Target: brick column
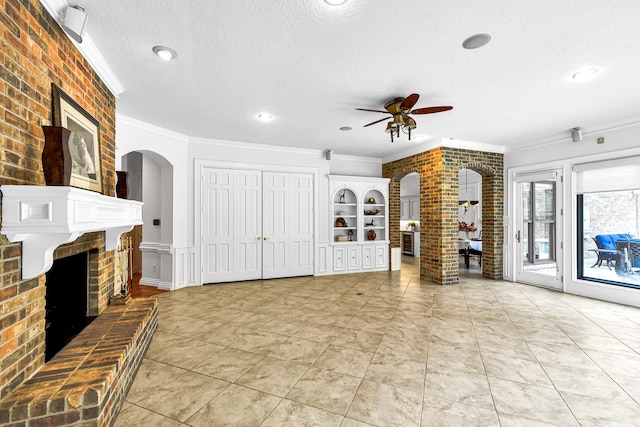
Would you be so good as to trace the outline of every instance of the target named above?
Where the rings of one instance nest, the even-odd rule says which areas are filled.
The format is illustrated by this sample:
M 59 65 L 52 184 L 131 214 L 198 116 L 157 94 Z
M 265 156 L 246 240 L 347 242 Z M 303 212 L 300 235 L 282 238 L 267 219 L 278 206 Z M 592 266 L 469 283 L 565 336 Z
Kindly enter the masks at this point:
M 444 285 L 450 285 L 459 283 L 458 224 L 458 170 L 468 168 L 479 173 L 483 179 L 482 209 L 483 251 L 483 277 L 494 279 L 502 279 L 503 245 L 503 226 L 502 222 L 504 194 L 503 171 L 503 155 L 499 153 L 492 153 L 441 147 L 383 165 L 383 177 L 391 179 L 389 196 L 390 216 L 390 233 L 391 247 L 400 247 L 400 232 L 399 228 L 400 212 L 399 184 L 401 179 L 409 173 L 416 172 L 420 174 L 420 253 L 420 279 Z

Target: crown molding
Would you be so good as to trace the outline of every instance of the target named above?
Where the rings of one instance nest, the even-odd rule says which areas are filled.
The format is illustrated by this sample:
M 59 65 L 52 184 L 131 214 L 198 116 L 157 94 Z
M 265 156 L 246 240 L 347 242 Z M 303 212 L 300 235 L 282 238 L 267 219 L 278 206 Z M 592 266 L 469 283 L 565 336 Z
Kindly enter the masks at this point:
M 315 156 L 324 157 L 324 150 L 284 146 L 263 144 L 247 142 L 227 140 L 213 139 L 198 137 L 190 137 L 189 140 L 190 143 L 213 145 L 222 147 L 237 148 L 275 152 L 290 153 L 294 153 L 306 155 L 310 154 Z
M 351 155 L 343 155 L 333 153 L 333 160 L 348 161 L 356 161 L 361 163 L 365 163 L 382 164 L 382 159 L 373 157 L 367 157 Z
M 102 80 L 113 95 L 117 98 L 125 91 L 124 87 L 109 66 L 90 36 L 85 30 L 82 43 L 78 43 L 65 33 L 82 55 L 89 63 Z M 61 27 L 63 18 L 63 13 L 69 5 L 65 0 L 38 0 Z
M 184 142 L 189 142 L 190 138 L 186 135 L 155 125 L 136 119 L 120 114 L 116 114 L 116 134 L 119 124 L 126 125 L 159 135 Z

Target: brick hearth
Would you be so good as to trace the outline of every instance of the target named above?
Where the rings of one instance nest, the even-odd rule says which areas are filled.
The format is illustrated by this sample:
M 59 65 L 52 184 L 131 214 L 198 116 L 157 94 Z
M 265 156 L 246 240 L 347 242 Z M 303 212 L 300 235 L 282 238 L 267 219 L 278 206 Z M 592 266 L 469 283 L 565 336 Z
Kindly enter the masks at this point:
M 24 425 L 29 427 L 48 426 L 68 426 L 72 425 L 93 426 L 111 425 L 118 413 L 157 327 L 157 302 L 155 298 L 133 300 L 129 305 L 109 307 L 50 361 L 32 377 L 21 385 L 0 402 L 0 426 Z

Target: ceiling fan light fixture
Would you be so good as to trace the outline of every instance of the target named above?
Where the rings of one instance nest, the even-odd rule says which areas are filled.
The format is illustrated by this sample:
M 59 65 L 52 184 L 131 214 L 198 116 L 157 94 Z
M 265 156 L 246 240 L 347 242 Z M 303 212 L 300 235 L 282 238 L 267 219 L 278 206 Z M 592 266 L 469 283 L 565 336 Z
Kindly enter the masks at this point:
M 390 134 L 391 141 L 393 144 L 394 140 L 394 133 L 399 132 L 399 127 L 394 126 L 393 122 L 388 122 L 386 127 L 385 132 Z
M 393 122 L 391 122 L 392 126 L 396 128 L 402 127 L 405 125 L 405 121 L 402 116 L 403 115 L 398 114 L 393 117 Z
M 395 125 L 394 127 L 393 122 L 388 122 L 385 131 L 387 133 L 391 133 L 395 131 Z
M 162 59 L 165 61 L 170 61 L 176 58 L 178 53 L 174 50 L 168 47 L 162 46 L 153 46 L 152 51 Z
M 489 34 L 484 33 L 480 33 L 469 37 L 463 41 L 462 46 L 466 49 L 470 50 L 479 48 L 484 46 L 490 42 L 491 38 Z
M 340 6 L 346 3 L 348 1 L 346 0 L 324 0 L 324 2 L 331 6 Z
M 404 129 L 411 130 L 416 128 L 416 123 L 414 119 L 410 117 L 406 117 L 404 120 Z
M 412 138 L 412 130 L 416 129 L 417 125 L 415 119 L 409 115 L 417 114 L 421 115 L 438 113 L 451 110 L 453 106 L 437 106 L 413 109 L 419 98 L 419 94 L 413 93 L 404 98 L 397 97 L 384 104 L 385 111 L 376 109 L 364 108 L 356 108 L 356 110 L 378 113 L 389 114 L 387 116 L 364 125 L 366 127 L 387 121 L 385 132 L 390 134 L 393 143 L 394 130 L 398 139 L 401 135 L 401 132 L 407 134 L 410 142 Z M 427 139 L 426 135 L 418 135 L 417 140 Z M 393 119 L 390 121 L 386 120 Z

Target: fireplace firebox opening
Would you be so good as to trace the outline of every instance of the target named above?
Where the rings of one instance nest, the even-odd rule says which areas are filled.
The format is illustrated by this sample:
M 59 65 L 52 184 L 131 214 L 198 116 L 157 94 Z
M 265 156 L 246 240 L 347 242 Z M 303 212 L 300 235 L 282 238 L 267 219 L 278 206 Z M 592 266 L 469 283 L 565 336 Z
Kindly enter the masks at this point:
M 45 340 L 45 363 L 49 360 L 63 348 L 89 324 L 94 320 L 96 316 L 88 316 L 89 272 L 89 251 L 55 260 L 51 269 L 46 275 L 46 297 Z

